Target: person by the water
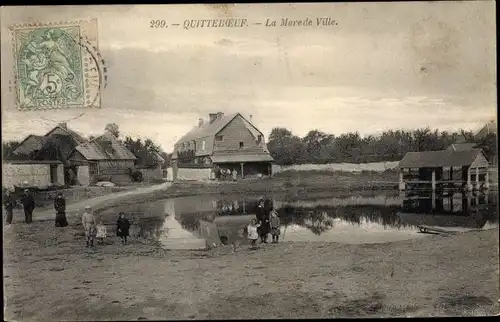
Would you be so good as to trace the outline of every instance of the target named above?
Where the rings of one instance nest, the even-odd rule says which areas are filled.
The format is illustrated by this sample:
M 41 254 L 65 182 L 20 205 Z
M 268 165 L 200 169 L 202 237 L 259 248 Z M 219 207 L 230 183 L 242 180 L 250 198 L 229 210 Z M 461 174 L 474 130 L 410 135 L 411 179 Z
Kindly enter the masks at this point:
M 99 244 L 103 244 L 104 242 L 104 240 L 107 236 L 107 230 L 105 224 L 104 226 L 102 220 L 100 220 L 98 225 L 96 227 L 97 230 L 96 235 L 97 240 Z
M 96 221 L 94 213 L 91 211 L 91 207 L 86 205 L 84 214 L 82 216 L 82 224 L 84 228 L 85 232 L 86 242 L 87 247 L 93 247 L 94 245 L 94 240 L 96 232 Z
M 121 238 L 122 239 L 122 243 L 125 244 L 127 243 L 127 238 L 129 235 L 130 221 L 125 217 L 125 213 L 121 212 L 120 211 L 117 221 L 117 236 Z
M 25 222 L 28 223 L 32 223 L 32 217 L 35 206 L 35 201 L 33 196 L 32 193 L 30 193 L 29 189 L 25 189 L 21 200 L 23 207 L 23 208 L 25 215 Z
M 247 234 L 249 241 L 250 239 L 251 248 L 254 249 L 257 247 L 256 243 L 259 237 L 258 231 L 257 230 L 260 225 L 257 221 L 256 219 L 252 219 L 250 223 L 247 227 Z
M 13 218 L 13 211 L 15 202 L 10 190 L 8 188 L 5 192 L 3 203 L 5 212 L 6 214 L 6 222 L 9 226 L 12 222 Z
M 56 211 L 55 223 L 55 227 L 64 227 L 68 226 L 68 222 L 67 221 L 65 212 L 66 210 L 66 202 L 64 198 L 62 193 L 58 193 L 55 199 L 54 200 L 54 207 Z
M 274 208 L 271 212 L 270 217 L 270 224 L 272 239 L 272 243 L 278 243 L 280 232 L 280 219 L 276 210 Z
M 264 198 L 260 198 L 258 207 L 257 208 L 257 220 L 260 225 L 258 229 L 258 233 L 261 241 L 261 243 L 267 243 L 268 233 L 269 235 L 270 229 L 269 218 L 269 214 L 266 208 L 265 202 Z

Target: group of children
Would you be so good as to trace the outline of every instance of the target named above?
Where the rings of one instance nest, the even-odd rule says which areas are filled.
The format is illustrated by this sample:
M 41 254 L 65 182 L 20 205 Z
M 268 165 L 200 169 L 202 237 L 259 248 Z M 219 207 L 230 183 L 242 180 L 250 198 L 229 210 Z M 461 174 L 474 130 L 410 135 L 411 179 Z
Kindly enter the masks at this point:
M 251 247 L 253 249 L 257 248 L 257 241 L 260 237 L 262 243 L 267 243 L 268 231 L 272 237 L 272 243 L 278 243 L 280 232 L 280 220 L 276 211 L 273 209 L 270 213 L 268 218 L 264 220 L 252 219 L 250 223 L 247 227 L 247 232 Z M 269 226 L 268 229 L 263 229 L 263 225 Z
M 94 247 L 94 239 L 96 239 L 98 244 L 103 244 L 104 240 L 107 236 L 107 229 L 101 219 L 97 225 L 96 220 L 94 214 L 89 206 L 85 207 L 85 212 L 82 217 L 82 224 L 85 230 L 85 232 L 87 247 Z M 120 212 L 119 216 L 116 223 L 117 225 L 117 236 L 121 238 L 123 244 L 127 244 L 127 238 L 129 234 L 130 223 L 123 212 Z

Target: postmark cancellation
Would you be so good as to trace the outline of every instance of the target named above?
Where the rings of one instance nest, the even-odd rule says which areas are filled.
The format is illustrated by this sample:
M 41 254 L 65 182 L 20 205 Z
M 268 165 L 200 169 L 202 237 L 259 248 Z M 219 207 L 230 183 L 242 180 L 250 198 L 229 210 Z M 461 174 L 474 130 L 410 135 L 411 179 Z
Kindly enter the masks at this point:
M 98 28 L 96 19 L 66 22 L 48 23 L 34 23 L 11 26 L 13 40 L 14 78 L 18 108 L 22 110 L 41 109 L 68 108 L 100 107 L 102 90 L 105 84 L 104 79 L 106 70 L 98 48 Z

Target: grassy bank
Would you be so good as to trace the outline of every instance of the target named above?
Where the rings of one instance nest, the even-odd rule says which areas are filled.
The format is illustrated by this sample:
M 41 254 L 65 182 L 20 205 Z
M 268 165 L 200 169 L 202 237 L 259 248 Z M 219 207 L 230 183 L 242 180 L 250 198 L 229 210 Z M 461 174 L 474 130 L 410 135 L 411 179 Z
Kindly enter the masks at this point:
M 123 246 L 114 238 L 109 238 L 106 244 L 93 250 L 84 249 L 81 227 L 75 223 L 64 229 L 55 229 L 51 223 L 39 222 L 32 225 L 13 225 L 5 233 L 4 249 L 5 315 L 7 320 L 94 320 L 191 319 L 315 318 L 463 315 L 488 315 L 498 313 L 498 229 L 447 236 L 434 236 L 393 243 L 352 245 L 329 243 L 292 243 L 270 244 L 255 252 L 242 247 L 233 252 L 232 248 L 223 247 L 205 251 L 164 251 L 146 240 L 132 239 L 129 245 Z

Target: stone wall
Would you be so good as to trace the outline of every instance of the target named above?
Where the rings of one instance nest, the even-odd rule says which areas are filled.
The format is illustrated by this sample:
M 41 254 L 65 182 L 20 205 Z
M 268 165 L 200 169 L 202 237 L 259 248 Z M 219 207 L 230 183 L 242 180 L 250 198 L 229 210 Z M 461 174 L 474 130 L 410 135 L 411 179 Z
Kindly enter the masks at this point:
M 54 199 L 58 193 L 62 193 L 66 200 L 67 204 L 69 204 L 88 199 L 108 194 L 125 190 L 124 188 L 114 187 L 71 187 L 73 188 L 57 190 L 36 192 L 35 195 L 35 199 L 37 207 L 43 207 L 52 205 Z
M 178 171 L 177 176 L 177 180 L 182 180 L 203 181 L 210 180 L 210 178 L 211 168 L 179 168 Z
M 26 181 L 28 185 L 43 188 L 51 186 L 50 169 L 51 164 L 19 164 L 3 163 L 2 178 L 2 186 L 11 188 L 15 185 L 21 185 Z M 54 185 L 64 185 L 64 168 L 62 164 L 57 164 L 57 181 Z
M 144 183 L 145 182 L 149 182 L 153 180 L 163 179 L 163 171 L 161 167 L 151 168 L 139 169 L 139 170 L 142 174 Z

